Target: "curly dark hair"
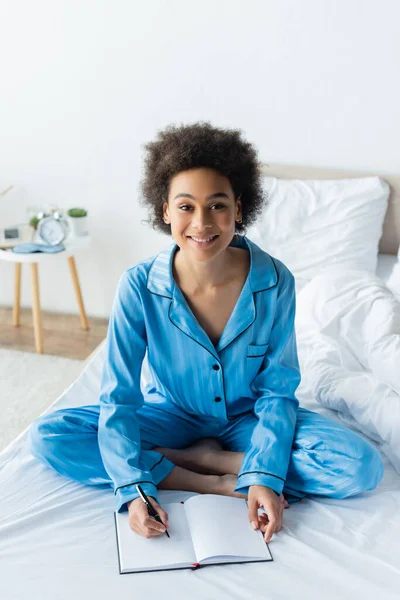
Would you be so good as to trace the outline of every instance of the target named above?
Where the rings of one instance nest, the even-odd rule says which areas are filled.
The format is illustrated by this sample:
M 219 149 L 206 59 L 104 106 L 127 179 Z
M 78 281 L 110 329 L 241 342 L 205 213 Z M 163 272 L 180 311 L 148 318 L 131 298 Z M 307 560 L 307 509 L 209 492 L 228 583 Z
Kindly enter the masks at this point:
M 147 153 L 144 160 L 144 175 L 141 181 L 141 194 L 140 204 L 148 209 L 149 219 L 145 222 L 150 223 L 152 227 L 167 234 L 171 234 L 171 226 L 163 221 L 163 204 L 168 198 L 170 180 L 181 171 L 202 167 L 214 169 L 229 179 L 236 199 L 241 195 L 242 209 L 242 223 L 236 223 L 236 233 L 244 232 L 256 219 L 267 198 L 261 184 L 261 170 L 256 151 L 253 145 L 241 138 L 242 131 L 238 129 L 223 129 L 215 127 L 207 122 L 198 122 L 190 125 L 169 125 L 162 131 L 158 131 L 158 136 L 155 140 L 143 145 Z

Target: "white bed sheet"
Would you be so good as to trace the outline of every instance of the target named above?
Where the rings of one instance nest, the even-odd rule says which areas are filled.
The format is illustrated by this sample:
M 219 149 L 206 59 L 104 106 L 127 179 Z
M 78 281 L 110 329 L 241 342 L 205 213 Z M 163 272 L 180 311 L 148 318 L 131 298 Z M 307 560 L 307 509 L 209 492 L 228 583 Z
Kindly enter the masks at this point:
M 84 486 L 71 481 L 43 466 L 28 453 L 26 430 L 0 454 L 0 600 L 44 600 L 132 598 L 217 599 L 286 599 L 293 596 L 298 600 L 354 599 L 356 593 L 358 598 L 390 600 L 399 599 L 400 592 L 400 478 L 386 457 L 384 478 L 377 489 L 352 498 L 341 500 L 310 496 L 284 510 L 283 529 L 271 539 L 270 547 L 274 562 L 220 566 L 209 566 L 193 571 L 188 570 L 119 575 L 113 517 L 114 498 L 111 488 Z M 103 358 L 102 347 L 80 376 L 46 412 L 63 407 L 96 404 Z M 301 405 L 338 421 L 336 413 L 319 405 L 310 399 L 302 398 Z M 192 495 L 186 492 L 160 491 L 160 502 L 184 499 Z
M 398 256 L 380 253 L 378 255 L 377 264 L 376 275 L 387 285 L 390 279 L 392 272 L 394 268 L 397 263 L 397 257 Z

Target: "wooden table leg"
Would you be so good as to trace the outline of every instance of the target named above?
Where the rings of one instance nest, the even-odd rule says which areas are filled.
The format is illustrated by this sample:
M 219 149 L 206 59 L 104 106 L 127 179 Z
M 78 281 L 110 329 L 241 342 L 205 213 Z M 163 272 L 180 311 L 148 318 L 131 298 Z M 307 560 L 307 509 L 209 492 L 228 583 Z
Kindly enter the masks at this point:
M 43 335 L 40 304 L 39 288 L 38 265 L 37 263 L 31 263 L 30 268 L 32 291 L 32 306 L 33 320 L 36 352 L 43 355 Z
M 88 330 L 89 328 L 87 317 L 85 311 L 83 300 L 76 267 L 74 256 L 68 257 L 68 261 L 76 296 L 79 308 L 80 314 L 81 326 L 84 330 Z
M 22 263 L 17 262 L 15 265 L 15 271 L 14 294 L 13 317 L 13 326 L 20 326 L 20 308 L 21 286 L 21 279 Z

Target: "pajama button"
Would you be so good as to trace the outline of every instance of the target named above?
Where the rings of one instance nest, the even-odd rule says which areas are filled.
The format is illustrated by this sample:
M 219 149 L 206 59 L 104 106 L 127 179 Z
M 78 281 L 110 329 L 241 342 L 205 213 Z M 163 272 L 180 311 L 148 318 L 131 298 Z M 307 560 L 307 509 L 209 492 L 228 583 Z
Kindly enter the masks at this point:
M 215 402 L 220 402 L 221 401 L 221 397 L 215 397 Z
M 218 364 L 214 364 L 212 368 L 216 371 L 218 371 L 220 368 Z

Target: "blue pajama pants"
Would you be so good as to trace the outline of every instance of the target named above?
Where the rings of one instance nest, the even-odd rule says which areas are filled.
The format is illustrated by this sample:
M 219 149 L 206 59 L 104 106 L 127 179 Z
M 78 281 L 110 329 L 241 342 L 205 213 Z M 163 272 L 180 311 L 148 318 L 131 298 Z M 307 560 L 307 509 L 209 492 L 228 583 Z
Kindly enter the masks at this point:
M 336 498 L 344 498 L 375 489 L 383 476 L 384 466 L 379 451 L 363 437 L 337 422 L 309 410 L 299 407 L 289 466 L 283 492 L 288 502 L 293 503 L 308 495 L 318 495 Z M 137 412 L 141 434 L 141 458 L 151 472 L 156 486 L 167 476 L 174 466 L 172 462 L 151 448 L 158 447 L 185 448 L 201 438 L 214 437 L 221 442 L 226 450 L 245 452 L 257 420 L 253 412 L 246 412 L 228 421 L 205 416 L 188 414 L 169 401 L 146 402 Z M 87 485 L 113 484 L 103 465 L 97 439 L 98 422 L 100 406 L 95 405 L 58 410 L 40 417 L 30 426 L 30 442 L 32 454 L 42 462 L 68 478 Z

